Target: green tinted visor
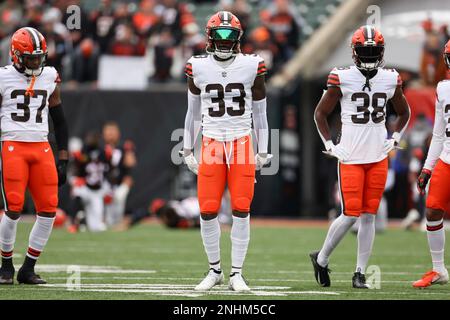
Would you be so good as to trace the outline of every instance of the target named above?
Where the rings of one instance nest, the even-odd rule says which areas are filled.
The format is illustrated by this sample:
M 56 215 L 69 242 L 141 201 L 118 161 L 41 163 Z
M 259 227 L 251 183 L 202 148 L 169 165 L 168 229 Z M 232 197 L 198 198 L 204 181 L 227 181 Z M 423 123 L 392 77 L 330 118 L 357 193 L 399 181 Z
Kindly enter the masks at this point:
M 211 30 L 211 38 L 215 40 L 223 40 L 236 41 L 239 39 L 240 31 L 236 29 L 224 28 L 217 28 Z

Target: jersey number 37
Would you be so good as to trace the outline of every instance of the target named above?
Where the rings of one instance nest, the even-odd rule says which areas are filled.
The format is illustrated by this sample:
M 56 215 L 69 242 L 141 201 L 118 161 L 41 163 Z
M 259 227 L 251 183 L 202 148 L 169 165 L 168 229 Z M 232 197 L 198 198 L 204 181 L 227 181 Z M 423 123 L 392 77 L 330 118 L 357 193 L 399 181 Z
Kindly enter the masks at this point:
M 23 110 L 22 116 L 17 113 L 11 113 L 12 120 L 19 122 L 25 122 L 29 121 L 30 117 L 30 96 L 26 94 L 26 90 L 15 90 L 11 92 L 11 99 L 15 99 L 20 96 L 24 97 L 24 103 L 17 103 L 17 110 Z M 47 103 L 47 90 L 34 90 L 33 98 L 42 97 L 42 101 L 40 106 L 37 111 L 35 122 L 38 123 L 42 123 L 43 121 L 42 116 L 42 112 L 45 107 Z

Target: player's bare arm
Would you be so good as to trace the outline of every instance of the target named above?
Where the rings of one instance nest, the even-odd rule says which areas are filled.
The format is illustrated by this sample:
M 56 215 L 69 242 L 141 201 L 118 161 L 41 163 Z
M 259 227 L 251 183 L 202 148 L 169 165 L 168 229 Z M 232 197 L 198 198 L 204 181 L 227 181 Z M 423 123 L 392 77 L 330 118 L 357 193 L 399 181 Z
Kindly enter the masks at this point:
M 331 141 L 331 135 L 327 118 L 334 110 L 342 95 L 340 88 L 336 87 L 329 87 L 328 89 L 322 97 L 317 106 L 315 111 L 314 116 L 316 122 L 317 128 L 321 136 L 323 141 Z
M 325 147 L 324 153 L 336 158 L 341 161 L 346 159 L 348 155 L 347 151 L 340 147 L 340 145 L 336 145 L 332 142 L 330 130 L 329 125 L 327 118 L 332 113 L 341 97 L 342 97 L 342 93 L 340 88 L 336 86 L 330 86 L 322 97 L 317 106 L 314 115 L 314 119 L 316 123 L 317 129 Z
M 196 88 L 195 82 L 194 84 L 193 78 L 188 77 L 187 83 L 188 81 L 188 87 L 190 92 L 195 95 L 200 95 L 201 91 L 197 86 Z
M 252 93 L 253 101 L 257 101 L 262 100 L 266 98 L 266 94 L 265 77 L 264 75 L 261 75 L 256 77 L 252 88 Z
M 397 86 L 394 95 L 391 99 L 392 104 L 397 115 L 397 119 L 394 127 L 395 130 L 393 137 L 395 140 L 396 138 L 394 135 L 399 134 L 401 135 L 405 130 L 410 118 L 410 109 L 402 90 L 401 86 Z M 398 143 L 398 141 L 395 142 Z

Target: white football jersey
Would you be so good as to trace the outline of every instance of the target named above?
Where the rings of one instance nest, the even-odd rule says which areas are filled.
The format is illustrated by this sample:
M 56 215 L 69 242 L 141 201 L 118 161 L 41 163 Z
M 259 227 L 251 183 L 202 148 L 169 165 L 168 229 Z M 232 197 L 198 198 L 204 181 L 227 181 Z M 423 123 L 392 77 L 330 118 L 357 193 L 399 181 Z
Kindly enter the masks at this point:
M 224 67 L 214 59 L 212 55 L 207 55 L 195 56 L 188 60 L 186 67 L 186 75 L 192 78 L 195 84 L 201 91 L 202 134 L 207 137 L 222 141 L 231 141 L 247 135 L 251 132 L 252 122 L 252 88 L 256 77 L 266 73 L 266 69 L 263 58 L 255 54 L 238 54 L 233 61 L 228 66 Z
M 432 141 L 424 167 L 431 171 L 434 167 L 439 157 L 444 163 L 450 164 L 450 80 L 445 80 L 438 83 L 436 90 L 435 119 Z
M 370 90 L 365 86 L 366 82 L 366 77 L 354 66 L 342 68 L 336 68 L 331 71 L 328 80 L 328 87 L 333 86 L 339 87 L 343 95 L 340 100 L 341 108 L 341 115 L 342 127 L 340 143 L 343 146 L 350 156 L 344 163 L 351 164 L 360 164 L 377 162 L 382 160 L 388 156 L 383 151 L 383 147 L 384 143 L 387 138 L 387 132 L 385 124 L 386 106 L 388 100 L 392 98 L 398 85 L 401 85 L 401 79 L 397 71 L 393 69 L 384 69 L 380 68 L 375 76 L 369 80 L 370 86 Z
M 60 80 L 57 71 L 52 67 L 44 67 L 42 74 L 36 77 L 33 88 L 34 96 L 26 95 L 26 91 L 30 86 L 31 78 L 17 71 L 14 66 L 10 65 L 5 67 L 0 68 L 0 93 L 2 100 L 0 114 L 1 136 L 1 141 L 12 141 L 39 142 L 48 141 L 48 102 L 51 95 L 55 89 L 57 84 Z

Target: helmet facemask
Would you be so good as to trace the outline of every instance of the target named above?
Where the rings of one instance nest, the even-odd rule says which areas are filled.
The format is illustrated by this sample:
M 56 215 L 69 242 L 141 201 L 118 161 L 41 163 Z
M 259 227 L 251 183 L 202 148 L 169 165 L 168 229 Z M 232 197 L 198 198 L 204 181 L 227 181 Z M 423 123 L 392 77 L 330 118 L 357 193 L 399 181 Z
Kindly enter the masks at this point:
M 443 55 L 444 61 L 448 69 L 450 69 L 450 53 L 444 53 Z
M 22 54 L 19 58 L 19 60 L 22 66 L 24 73 L 30 76 L 39 76 L 42 72 L 46 62 L 47 54 L 43 52 L 39 53 L 27 54 Z
M 353 46 L 353 58 L 356 66 L 360 69 L 368 70 L 373 70 L 382 67 L 384 64 L 383 55 L 384 57 L 384 45 L 362 45 L 358 44 Z
M 213 54 L 220 59 L 226 60 L 237 54 L 239 49 L 239 42 L 241 35 L 241 31 L 238 29 L 226 27 L 218 27 L 210 30 L 209 35 L 209 45 L 206 52 Z
M 47 53 L 41 50 L 33 52 L 32 54 L 27 53 L 21 54 L 18 50 L 14 51 L 15 59 L 16 63 L 15 64 L 18 69 L 22 72 L 29 76 L 39 76 L 42 72 L 46 62 L 47 57 Z

